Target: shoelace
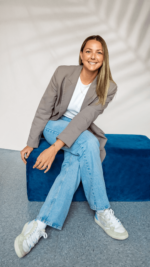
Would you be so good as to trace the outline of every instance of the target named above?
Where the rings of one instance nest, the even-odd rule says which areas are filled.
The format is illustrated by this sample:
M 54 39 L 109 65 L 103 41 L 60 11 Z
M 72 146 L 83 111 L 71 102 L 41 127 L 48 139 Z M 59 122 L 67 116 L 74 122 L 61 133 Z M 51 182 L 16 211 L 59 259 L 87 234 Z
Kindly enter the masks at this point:
M 29 249 L 34 246 L 35 246 L 35 245 L 38 241 L 41 236 L 43 236 L 45 240 L 48 236 L 46 232 L 42 230 L 38 230 L 35 236 L 35 231 L 26 239 L 26 243 L 27 243 Z
M 111 209 L 107 209 L 104 213 L 104 217 L 105 215 L 107 219 L 111 221 L 113 227 L 114 226 L 116 228 L 120 227 L 122 225 L 120 220 L 114 215 L 114 211 Z

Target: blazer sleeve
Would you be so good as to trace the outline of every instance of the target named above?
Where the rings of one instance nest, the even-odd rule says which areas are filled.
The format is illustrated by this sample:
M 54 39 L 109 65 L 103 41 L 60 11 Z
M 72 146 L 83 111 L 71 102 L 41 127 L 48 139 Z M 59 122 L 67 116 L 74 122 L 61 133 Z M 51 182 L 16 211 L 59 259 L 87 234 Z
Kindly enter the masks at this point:
M 27 145 L 31 147 L 36 148 L 39 146 L 39 142 L 43 131 L 52 113 L 53 108 L 57 97 L 57 78 L 56 80 L 57 72 L 59 67 L 57 67 L 44 93 L 36 111 L 31 127 L 29 135 L 27 142 Z
M 90 105 L 86 107 L 81 111 L 71 120 L 67 126 L 56 138 L 62 140 L 65 144 L 67 148 L 70 148 L 71 146 L 82 132 L 88 129 L 92 122 L 94 122 L 99 115 L 103 113 L 104 110 L 112 100 L 114 97 L 117 91 L 117 85 L 113 84 L 115 85 L 108 93 L 106 101 L 104 106 L 100 105 L 102 104 L 96 105 L 95 106 L 95 102 L 97 102 L 97 100 L 93 103 Z

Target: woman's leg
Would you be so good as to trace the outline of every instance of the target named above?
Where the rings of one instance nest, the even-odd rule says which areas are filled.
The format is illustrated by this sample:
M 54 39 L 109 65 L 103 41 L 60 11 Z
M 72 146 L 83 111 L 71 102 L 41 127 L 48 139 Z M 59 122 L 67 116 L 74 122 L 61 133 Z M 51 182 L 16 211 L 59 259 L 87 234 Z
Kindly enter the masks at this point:
M 80 164 L 78 158 L 78 156 L 72 154 L 66 151 L 64 151 L 64 160 L 62 164 L 60 173 L 56 178 L 50 190 L 44 203 L 41 208 L 36 220 L 38 220 L 45 223 L 45 224 L 55 228 L 61 230 L 64 222 L 67 216 L 72 200 L 74 193 L 78 187 L 80 182 Z
M 102 165 L 100 157 L 100 144 L 98 140 L 92 133 L 88 131 L 84 131 L 80 136 L 80 137 L 78 141 L 80 144 L 82 148 L 83 154 L 81 158 L 80 159 L 80 168 L 81 178 L 84 190 L 86 197 L 91 209 L 95 210 L 102 210 L 106 209 L 110 207 L 110 204 L 107 196 L 105 183 L 103 173 Z M 83 137 L 86 141 L 87 142 L 82 142 Z
M 68 212 L 73 196 L 80 182 L 80 177 L 81 177 L 86 196 L 90 206 L 93 210 L 104 209 L 110 207 L 110 205 L 107 197 L 100 158 L 99 143 L 98 139 L 91 133 L 88 131 L 84 131 L 77 139 L 70 148 L 61 147 L 64 151 L 64 162 L 63 162 L 60 174 L 57 177 L 36 219 L 46 223 L 48 225 L 58 229 L 61 229 Z M 49 121 L 46 126 L 43 132 L 45 139 L 52 145 L 56 140 L 56 138 L 63 130 L 68 124 L 71 119 L 67 118 L 63 116 L 63 117 L 56 121 Z
M 38 215 L 36 219 L 26 223 L 23 228 L 22 232 L 16 238 L 14 242 L 14 247 L 17 255 L 21 258 L 28 254 L 42 236 L 47 239 L 47 235 L 45 229 L 47 224 L 60 230 L 66 217 L 72 200 L 73 195 L 79 184 L 80 180 L 80 174 L 79 153 L 78 152 L 76 147 L 73 154 L 68 151 L 64 151 L 64 160 L 62 165 L 60 174 L 57 177 Z M 51 125 L 50 130 L 50 135 L 47 131 L 49 138 L 48 136 L 48 141 L 51 145 L 56 141 L 56 137 L 59 133 L 61 131 L 65 128 L 71 119 L 64 117 L 65 119 L 47 123 Z M 48 130 L 49 132 L 49 128 L 45 128 L 44 133 Z M 55 131 L 59 129 L 59 132 Z M 43 221 L 47 223 L 46 225 Z

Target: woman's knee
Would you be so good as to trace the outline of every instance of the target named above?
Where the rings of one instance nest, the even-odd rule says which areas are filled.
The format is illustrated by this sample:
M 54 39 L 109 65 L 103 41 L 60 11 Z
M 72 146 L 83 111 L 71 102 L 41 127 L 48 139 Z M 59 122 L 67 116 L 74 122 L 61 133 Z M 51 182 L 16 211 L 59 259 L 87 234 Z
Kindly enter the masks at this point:
M 55 121 L 51 120 L 49 120 L 46 125 L 43 132 L 46 130 L 46 131 L 50 130 L 48 131 L 52 131 L 56 133 L 57 134 L 61 133 L 66 127 L 67 126 L 69 122 L 59 119 Z
M 46 139 L 49 144 L 54 144 L 52 143 L 56 142 L 56 138 L 65 128 L 68 124 L 69 122 L 62 120 L 57 120 L 55 121 L 49 120 L 46 125 L 43 131 L 43 135 L 45 139 Z

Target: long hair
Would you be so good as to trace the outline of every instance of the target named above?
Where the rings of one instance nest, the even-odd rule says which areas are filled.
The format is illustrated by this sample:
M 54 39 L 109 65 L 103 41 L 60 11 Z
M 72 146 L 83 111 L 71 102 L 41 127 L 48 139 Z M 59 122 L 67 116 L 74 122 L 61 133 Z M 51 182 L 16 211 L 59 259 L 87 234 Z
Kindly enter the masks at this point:
M 81 47 L 80 51 L 84 52 L 83 51 L 83 50 L 88 40 L 95 40 L 100 42 L 102 46 L 104 55 L 103 63 L 101 67 L 98 69 L 97 80 L 96 92 L 98 96 L 99 100 L 97 104 L 101 104 L 104 106 L 105 104 L 108 92 L 109 84 L 110 84 L 110 80 L 116 84 L 113 79 L 111 73 L 109 65 L 109 54 L 107 46 L 105 41 L 101 36 L 97 35 L 94 35 L 87 37 L 82 44 Z M 79 53 L 79 65 L 83 65 L 82 60 Z

